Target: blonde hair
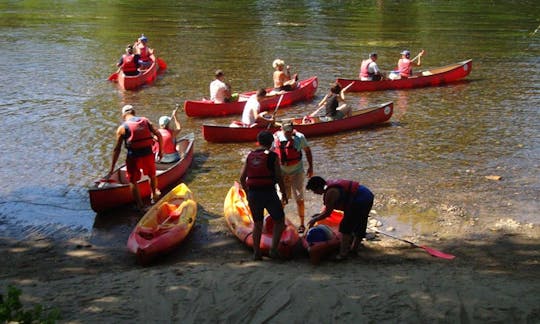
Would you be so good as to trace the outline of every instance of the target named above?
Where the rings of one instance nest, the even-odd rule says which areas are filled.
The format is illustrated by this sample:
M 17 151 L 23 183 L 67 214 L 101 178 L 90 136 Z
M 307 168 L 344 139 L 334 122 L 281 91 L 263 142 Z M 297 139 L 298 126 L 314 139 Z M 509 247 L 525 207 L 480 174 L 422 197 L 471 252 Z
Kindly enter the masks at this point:
M 275 68 L 279 66 L 284 66 L 285 64 L 285 62 L 283 60 L 279 59 L 275 59 L 272 64 L 273 68 Z

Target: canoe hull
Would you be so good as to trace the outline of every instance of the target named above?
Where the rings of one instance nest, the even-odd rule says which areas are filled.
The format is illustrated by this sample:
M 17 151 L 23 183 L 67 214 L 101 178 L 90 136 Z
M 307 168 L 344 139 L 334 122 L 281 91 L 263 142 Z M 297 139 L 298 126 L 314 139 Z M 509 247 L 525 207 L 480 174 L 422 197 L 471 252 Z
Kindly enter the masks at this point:
M 316 117 L 313 123 L 303 123 L 303 118 L 295 118 L 293 121 L 296 130 L 302 133 L 307 137 L 311 137 L 327 135 L 356 129 L 382 123 L 388 121 L 393 113 L 393 102 L 388 102 L 373 107 L 354 112 L 352 117 L 332 121 L 322 122 Z M 258 127 L 249 128 L 222 126 L 203 124 L 202 129 L 204 139 L 209 142 L 216 142 L 220 143 L 227 142 L 239 142 L 256 141 L 257 133 L 267 128 L 256 128 Z M 278 127 L 271 127 L 269 131 L 274 132 L 278 130 Z
M 127 242 L 127 247 L 130 252 L 136 255 L 139 262 L 145 264 L 153 260 L 156 256 L 167 253 L 175 248 L 183 242 L 192 229 L 195 222 L 197 211 L 197 206 L 192 193 L 186 185 L 183 183 L 174 188 L 166 195 L 145 214 L 137 224 L 130 235 Z
M 247 246 L 253 248 L 253 239 L 252 234 L 254 226 L 249 208 L 245 191 L 241 188 L 240 183 L 236 182 L 230 189 L 225 199 L 224 206 L 224 217 L 229 228 L 234 235 Z M 294 226 L 290 221 L 286 219 L 286 227 L 281 237 L 278 249 L 281 255 L 286 258 L 292 257 L 293 251 L 300 239 Z M 267 220 L 271 216 L 266 216 L 260 243 L 261 252 L 265 255 L 268 255 L 271 245 L 272 240 L 271 225 Z
M 412 78 L 393 80 L 388 79 L 377 81 L 362 81 L 358 79 L 354 79 L 338 78 L 336 81 L 340 83 L 343 88 L 353 82 L 353 85 L 346 91 L 353 92 L 374 91 L 407 89 L 441 85 L 457 81 L 464 78 L 469 75 L 472 69 L 472 60 L 471 59 L 454 64 L 417 73 Z
M 135 76 L 126 76 L 121 70 L 118 74 L 117 80 L 119 87 L 123 90 L 132 90 L 136 89 L 145 84 L 150 84 L 154 82 L 156 78 L 159 65 L 156 63 L 156 59 L 154 55 L 151 55 L 152 64 L 145 70 Z
M 101 180 L 96 181 L 93 186 L 88 189 L 90 200 L 90 204 L 93 210 L 98 213 L 117 207 L 134 202 L 134 201 L 126 174 L 125 166 L 119 169 L 113 174 L 108 182 Z M 192 163 L 193 157 L 194 134 L 191 133 L 177 139 L 182 151 L 180 154 L 183 158 L 178 162 L 169 164 L 156 163 L 157 170 L 158 188 L 163 191 L 172 186 L 177 184 L 187 171 Z M 149 178 L 144 175 L 138 183 L 141 198 L 146 199 L 150 197 L 151 190 Z
M 187 116 L 192 117 L 217 117 L 237 114 L 242 114 L 246 102 L 249 97 L 257 92 L 254 91 L 239 94 L 239 101 L 235 102 L 216 104 L 209 100 L 192 101 L 188 100 L 184 102 L 184 109 Z M 289 106 L 297 102 L 311 100 L 314 96 L 318 86 L 318 81 L 317 77 L 311 77 L 311 78 L 299 81 L 300 85 L 298 89 L 284 93 L 283 98 L 280 104 L 280 107 L 284 107 Z M 276 108 L 280 95 L 274 95 L 266 98 L 261 104 L 261 111 L 266 111 Z M 268 93 L 273 89 L 267 89 Z

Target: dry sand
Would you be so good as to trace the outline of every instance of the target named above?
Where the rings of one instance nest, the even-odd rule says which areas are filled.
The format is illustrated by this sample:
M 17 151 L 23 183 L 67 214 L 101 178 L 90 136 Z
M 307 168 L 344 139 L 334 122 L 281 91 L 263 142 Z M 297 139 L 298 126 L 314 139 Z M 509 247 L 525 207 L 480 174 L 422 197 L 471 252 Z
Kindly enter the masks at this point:
M 0 240 L 2 254 L 0 285 L 2 292 L 8 284 L 14 284 L 23 290 L 22 300 L 25 306 L 38 303 L 59 308 L 63 317 L 61 322 L 76 323 L 423 323 L 540 323 L 540 235 L 537 227 L 517 225 L 486 229 L 482 235 L 473 233 L 452 233 L 436 238 L 408 238 L 424 245 L 456 255 L 456 259 L 450 261 L 432 257 L 423 250 L 390 238 L 380 237 L 366 243 L 361 256 L 340 263 L 326 261 L 317 266 L 311 265 L 306 255 L 299 253 L 295 259 L 283 262 L 266 259 L 261 262 L 251 262 L 251 251 L 244 247 L 225 228 L 223 219 L 216 219 L 207 224 L 198 224 L 185 244 L 170 254 L 145 267 L 135 264 L 133 256 L 128 254 L 123 245 L 124 238 L 121 234 L 115 247 L 106 247 L 82 241 L 53 242 L 41 238 L 19 242 L 6 239 Z

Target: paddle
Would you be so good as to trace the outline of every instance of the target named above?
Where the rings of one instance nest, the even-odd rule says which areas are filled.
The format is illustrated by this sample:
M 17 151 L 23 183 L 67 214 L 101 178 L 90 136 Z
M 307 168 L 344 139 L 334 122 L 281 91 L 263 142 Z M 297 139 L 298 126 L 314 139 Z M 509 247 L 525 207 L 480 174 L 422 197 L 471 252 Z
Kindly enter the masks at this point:
M 279 99 L 272 115 L 272 120 L 274 120 L 279 107 L 284 95 L 285 94 L 282 94 Z M 270 128 L 273 123 L 270 123 L 268 124 L 266 129 L 270 129 Z
M 395 239 L 408 243 L 413 246 L 424 250 L 431 255 L 435 257 L 446 259 L 450 260 L 455 258 L 455 256 L 450 254 L 445 253 L 429 247 L 425 246 L 418 245 L 408 240 L 396 237 L 384 232 L 382 232 L 376 229 L 373 229 L 375 232 Z
M 325 106 L 323 105 L 306 117 L 313 117 L 317 115 L 321 109 L 325 108 Z M 341 92 L 344 92 L 353 85 L 354 82 L 350 82 L 346 87 L 341 90 Z M 327 98 L 325 97 L 321 102 L 325 99 Z
M 422 49 L 417 56 L 416 56 L 410 61 L 412 62 L 419 58 L 419 57 L 424 55 L 425 51 L 426 50 Z
M 115 170 L 109 173 L 103 178 L 99 180 L 99 183 L 98 188 L 102 188 L 108 183 L 113 182 L 115 181 L 110 181 L 109 178 L 115 173 L 121 171 L 119 170 L 126 166 L 125 162 L 124 164 L 123 164 L 115 169 Z
M 110 75 L 108 78 L 108 81 L 116 81 L 118 79 L 118 75 L 121 70 L 121 68 L 118 68 L 118 70 Z
M 157 65 L 158 63 L 159 69 L 165 70 L 166 68 L 167 70 L 167 65 L 165 61 L 158 57 L 156 60 L 157 60 Z

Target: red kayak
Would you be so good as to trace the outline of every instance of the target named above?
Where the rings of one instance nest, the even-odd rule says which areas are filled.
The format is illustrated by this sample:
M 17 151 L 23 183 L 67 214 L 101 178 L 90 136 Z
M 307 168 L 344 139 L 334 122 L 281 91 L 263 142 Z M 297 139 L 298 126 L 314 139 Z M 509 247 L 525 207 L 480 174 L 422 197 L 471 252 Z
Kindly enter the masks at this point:
M 116 170 L 109 179 L 103 179 L 96 181 L 92 187 L 88 189 L 90 200 L 90 204 L 93 210 L 98 213 L 119 206 L 134 202 L 126 174 L 126 168 L 125 165 Z M 178 183 L 182 177 L 187 171 L 193 160 L 193 150 L 194 134 L 190 133 L 176 140 L 181 146 L 180 156 L 183 157 L 178 162 L 172 163 L 156 163 L 158 186 L 159 190 L 164 190 Z M 149 178 L 144 175 L 138 183 L 141 196 L 144 199 L 149 198 L 151 190 Z
M 254 224 L 249 208 L 245 191 L 241 187 L 239 183 L 235 182 L 228 192 L 224 202 L 224 216 L 227 224 L 232 233 L 241 241 L 249 247 L 253 248 L 253 238 L 252 236 Z M 285 258 L 291 258 L 295 247 L 299 242 L 300 238 L 295 227 L 290 221 L 285 219 L 286 227 L 282 234 L 278 248 L 280 255 Z M 271 248 L 273 224 L 270 216 L 266 216 L 264 222 L 263 231 L 260 244 L 261 252 L 267 256 Z
M 153 83 L 156 78 L 158 69 L 165 69 L 166 65 L 164 61 L 158 59 L 152 54 L 150 58 L 152 62 L 148 68 L 144 70 L 140 70 L 139 74 L 135 76 L 127 76 L 121 71 L 110 76 L 109 79 L 111 81 L 117 82 L 120 88 L 124 90 L 133 90 L 143 85 Z
M 197 204 L 194 200 L 193 194 L 185 184 L 181 183 L 164 196 L 161 200 L 148 210 L 135 227 L 129 237 L 127 243 L 127 247 L 129 251 L 136 255 L 139 263 L 144 264 L 149 262 L 157 256 L 171 251 L 183 242 L 192 229 L 197 215 Z
M 296 130 L 302 133 L 307 137 L 319 136 L 332 134 L 344 131 L 353 130 L 385 122 L 390 119 L 393 113 L 393 102 L 388 102 L 369 108 L 355 111 L 351 117 L 329 121 L 325 121 L 323 117 L 313 117 L 295 118 L 292 121 Z M 202 129 L 204 139 L 209 142 L 241 142 L 256 141 L 257 134 L 261 131 L 266 129 L 266 127 L 240 127 L 222 126 L 203 124 Z M 280 128 L 276 126 L 269 129 L 269 131 L 274 132 Z
M 471 59 L 454 64 L 415 73 L 414 73 L 412 77 L 404 79 L 398 79 L 394 80 L 386 79 L 378 81 L 362 81 L 358 79 L 352 79 L 338 78 L 337 81 L 343 88 L 353 82 L 353 84 L 347 91 L 349 92 L 376 91 L 381 90 L 387 90 L 406 89 L 433 86 L 438 86 L 459 80 L 469 75 L 472 69 L 472 59 Z
M 192 101 L 188 100 L 184 102 L 184 109 L 187 116 L 192 117 L 216 117 L 237 114 L 242 114 L 246 102 L 250 96 L 256 93 L 256 91 L 240 93 L 238 101 L 234 102 L 217 104 L 210 100 Z M 318 80 L 316 76 L 303 80 L 299 81 L 300 85 L 299 87 L 291 91 L 284 93 L 280 106 L 281 107 L 289 106 L 297 102 L 310 100 L 313 98 L 318 86 Z M 261 104 L 261 111 L 266 111 L 275 108 L 281 95 L 274 95 L 272 96 L 268 96 Z M 271 88 L 266 90 L 269 94 L 272 89 Z

